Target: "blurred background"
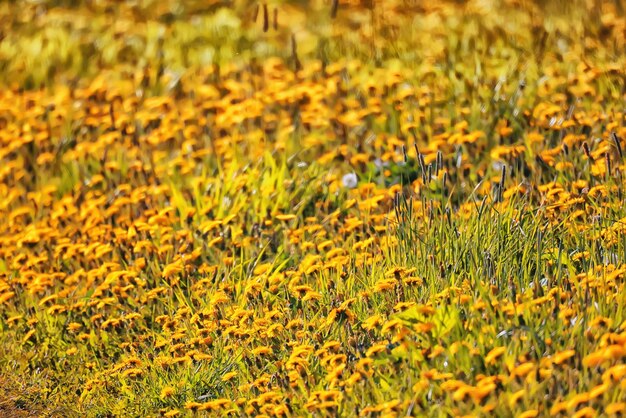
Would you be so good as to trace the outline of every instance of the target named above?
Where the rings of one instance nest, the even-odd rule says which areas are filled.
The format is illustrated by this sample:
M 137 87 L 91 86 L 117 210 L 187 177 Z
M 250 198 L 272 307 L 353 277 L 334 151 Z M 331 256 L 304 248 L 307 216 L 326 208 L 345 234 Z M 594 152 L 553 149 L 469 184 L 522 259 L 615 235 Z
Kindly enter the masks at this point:
M 284 1 L 138 0 L 119 1 L 87 0 L 29 0 L 0 2 L 0 83 L 17 88 L 37 88 L 55 83 L 69 83 L 114 69 L 114 75 L 126 78 L 129 74 L 142 69 L 175 78 L 186 71 L 214 65 L 248 63 L 252 60 L 275 56 L 293 60 L 319 59 L 325 64 L 341 59 L 359 59 L 381 65 L 397 59 L 404 67 L 425 64 L 449 65 L 448 57 L 454 54 L 463 66 L 463 56 L 471 57 L 479 47 L 487 55 L 499 53 L 505 49 L 489 42 L 506 43 L 523 53 L 537 53 L 549 43 L 560 43 L 561 49 L 588 37 L 590 42 L 582 43 L 595 60 L 613 60 L 625 48 L 624 5 L 620 0 L 603 1 L 585 0 L 538 2 L 518 0 L 474 0 L 466 2 L 401 0 L 340 0 Z M 463 33 L 456 30 L 460 25 L 458 7 L 464 7 L 463 19 L 473 23 L 463 26 Z M 608 56 L 599 58 L 594 44 L 605 40 L 603 51 L 608 51 Z M 471 78 L 474 71 L 460 71 Z M 501 56 L 504 63 L 513 57 Z

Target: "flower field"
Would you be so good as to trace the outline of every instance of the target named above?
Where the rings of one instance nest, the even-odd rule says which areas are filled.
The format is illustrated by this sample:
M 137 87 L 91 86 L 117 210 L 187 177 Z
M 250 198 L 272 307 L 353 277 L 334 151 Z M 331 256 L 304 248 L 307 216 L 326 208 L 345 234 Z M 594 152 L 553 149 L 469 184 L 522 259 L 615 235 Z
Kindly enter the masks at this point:
M 523 1 L 509 0 L 436 1 L 384 0 L 243 1 L 197 0 L 35 0 L 0 3 L 0 417 L 338 416 L 375 417 L 417 416 L 626 417 L 626 8 L 620 0 Z

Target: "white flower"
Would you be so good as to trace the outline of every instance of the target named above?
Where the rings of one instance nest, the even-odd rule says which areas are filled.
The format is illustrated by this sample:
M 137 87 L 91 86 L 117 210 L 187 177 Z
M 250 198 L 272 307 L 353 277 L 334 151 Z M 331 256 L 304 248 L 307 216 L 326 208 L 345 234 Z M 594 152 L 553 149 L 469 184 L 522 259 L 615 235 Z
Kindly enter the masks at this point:
M 344 187 L 352 189 L 356 187 L 357 185 L 358 179 L 355 173 L 353 172 L 354 173 L 349 173 L 344 175 L 342 178 L 342 183 Z

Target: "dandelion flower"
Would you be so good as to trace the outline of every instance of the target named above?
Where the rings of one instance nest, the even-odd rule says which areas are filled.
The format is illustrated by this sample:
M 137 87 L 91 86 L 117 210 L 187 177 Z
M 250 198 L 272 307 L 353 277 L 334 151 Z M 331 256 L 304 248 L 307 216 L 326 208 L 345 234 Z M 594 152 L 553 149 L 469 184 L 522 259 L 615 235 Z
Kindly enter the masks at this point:
M 347 173 L 349 174 L 345 174 L 342 178 L 342 185 L 346 188 L 350 189 L 354 189 L 357 185 L 358 181 L 358 179 L 355 173 Z

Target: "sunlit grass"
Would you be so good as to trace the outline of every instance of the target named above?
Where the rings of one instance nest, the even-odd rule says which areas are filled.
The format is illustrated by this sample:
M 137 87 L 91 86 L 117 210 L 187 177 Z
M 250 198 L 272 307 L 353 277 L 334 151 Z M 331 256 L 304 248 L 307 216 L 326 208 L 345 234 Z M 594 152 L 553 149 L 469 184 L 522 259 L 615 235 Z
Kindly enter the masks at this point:
M 561 7 L 516 1 L 451 3 L 417 6 L 402 2 L 286 2 L 266 5 L 249 2 L 49 2 L 0 5 L 6 34 L 0 39 L 0 159 L 0 387 L 0 414 L 67 416 L 547 416 L 620 416 L 626 412 L 625 231 L 625 17 L 620 2 L 573 2 Z

